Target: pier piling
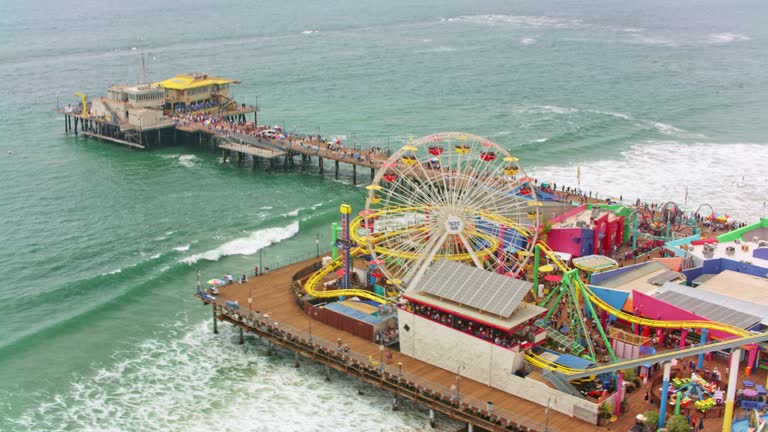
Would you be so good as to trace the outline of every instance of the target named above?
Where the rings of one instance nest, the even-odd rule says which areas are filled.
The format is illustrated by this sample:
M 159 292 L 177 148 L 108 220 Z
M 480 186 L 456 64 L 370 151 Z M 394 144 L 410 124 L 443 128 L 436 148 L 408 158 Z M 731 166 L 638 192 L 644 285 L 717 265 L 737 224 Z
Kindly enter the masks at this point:
M 218 328 L 217 315 L 217 307 L 214 303 L 212 308 L 213 314 L 213 324 L 214 334 L 219 334 Z
M 330 368 L 327 363 L 326 365 L 325 363 L 325 378 L 326 382 L 330 382 L 331 381 L 330 374 Z
M 244 343 L 244 332 L 242 327 L 239 327 L 239 340 L 238 344 L 241 345 L 245 344 Z
M 298 351 L 294 351 L 294 366 L 295 368 L 299 368 L 300 367 L 299 356 Z
M 339 161 L 337 160 L 335 160 L 335 179 L 338 180 L 339 176 Z
M 353 185 L 356 185 L 357 183 L 357 175 L 356 170 L 357 172 L 357 166 L 356 164 L 352 164 L 353 172 Z
M 322 157 L 318 157 L 319 171 L 321 176 L 324 172 L 323 164 L 323 160 L 324 161 Z

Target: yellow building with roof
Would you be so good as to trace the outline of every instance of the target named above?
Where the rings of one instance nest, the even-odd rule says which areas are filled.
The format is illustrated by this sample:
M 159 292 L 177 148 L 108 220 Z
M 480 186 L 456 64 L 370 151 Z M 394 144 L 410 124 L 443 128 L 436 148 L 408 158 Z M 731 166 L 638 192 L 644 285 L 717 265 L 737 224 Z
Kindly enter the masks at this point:
M 219 77 L 215 77 L 200 73 L 192 73 L 190 74 L 182 74 L 153 84 L 164 90 L 164 109 L 167 113 L 185 111 L 196 111 L 225 110 L 231 108 L 230 105 L 235 105 L 235 101 L 230 98 L 230 84 L 240 84 L 235 80 Z

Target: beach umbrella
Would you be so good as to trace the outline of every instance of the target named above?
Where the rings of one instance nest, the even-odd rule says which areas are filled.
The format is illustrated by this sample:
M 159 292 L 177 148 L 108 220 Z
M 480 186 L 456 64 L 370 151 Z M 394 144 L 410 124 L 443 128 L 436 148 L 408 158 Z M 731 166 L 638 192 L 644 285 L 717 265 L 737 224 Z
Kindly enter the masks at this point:
M 342 277 L 344 274 L 344 270 L 342 269 L 338 269 L 337 271 L 336 269 L 336 274 L 338 277 Z
M 220 285 L 225 284 L 225 281 L 218 279 L 214 278 L 216 279 L 212 279 L 207 282 L 210 285 Z
M 543 265 L 539 267 L 539 271 L 545 273 L 554 271 L 554 267 L 552 265 L 548 264 L 547 265 Z

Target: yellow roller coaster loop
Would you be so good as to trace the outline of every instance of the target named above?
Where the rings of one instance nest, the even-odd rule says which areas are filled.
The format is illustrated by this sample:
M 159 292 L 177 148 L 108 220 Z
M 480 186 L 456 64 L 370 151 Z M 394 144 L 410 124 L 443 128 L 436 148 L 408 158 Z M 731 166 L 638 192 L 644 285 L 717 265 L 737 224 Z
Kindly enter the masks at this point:
M 317 287 L 325 277 L 340 268 L 342 264 L 342 258 L 339 257 L 327 266 L 312 274 L 304 286 L 306 293 L 317 298 L 324 298 L 344 296 L 355 296 L 370 299 L 382 303 L 388 303 L 387 298 L 366 290 L 356 289 L 316 290 Z M 363 250 L 358 247 L 349 252 L 352 257 L 362 254 Z

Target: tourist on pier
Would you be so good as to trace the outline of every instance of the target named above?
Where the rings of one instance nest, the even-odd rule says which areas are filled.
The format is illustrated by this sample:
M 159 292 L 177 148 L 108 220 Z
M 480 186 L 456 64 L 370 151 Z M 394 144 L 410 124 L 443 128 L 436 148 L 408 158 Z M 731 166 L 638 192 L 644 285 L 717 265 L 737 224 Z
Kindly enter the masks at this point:
M 257 264 L 255 267 L 254 265 L 254 276 L 258 276 L 259 274 L 259 268 Z

